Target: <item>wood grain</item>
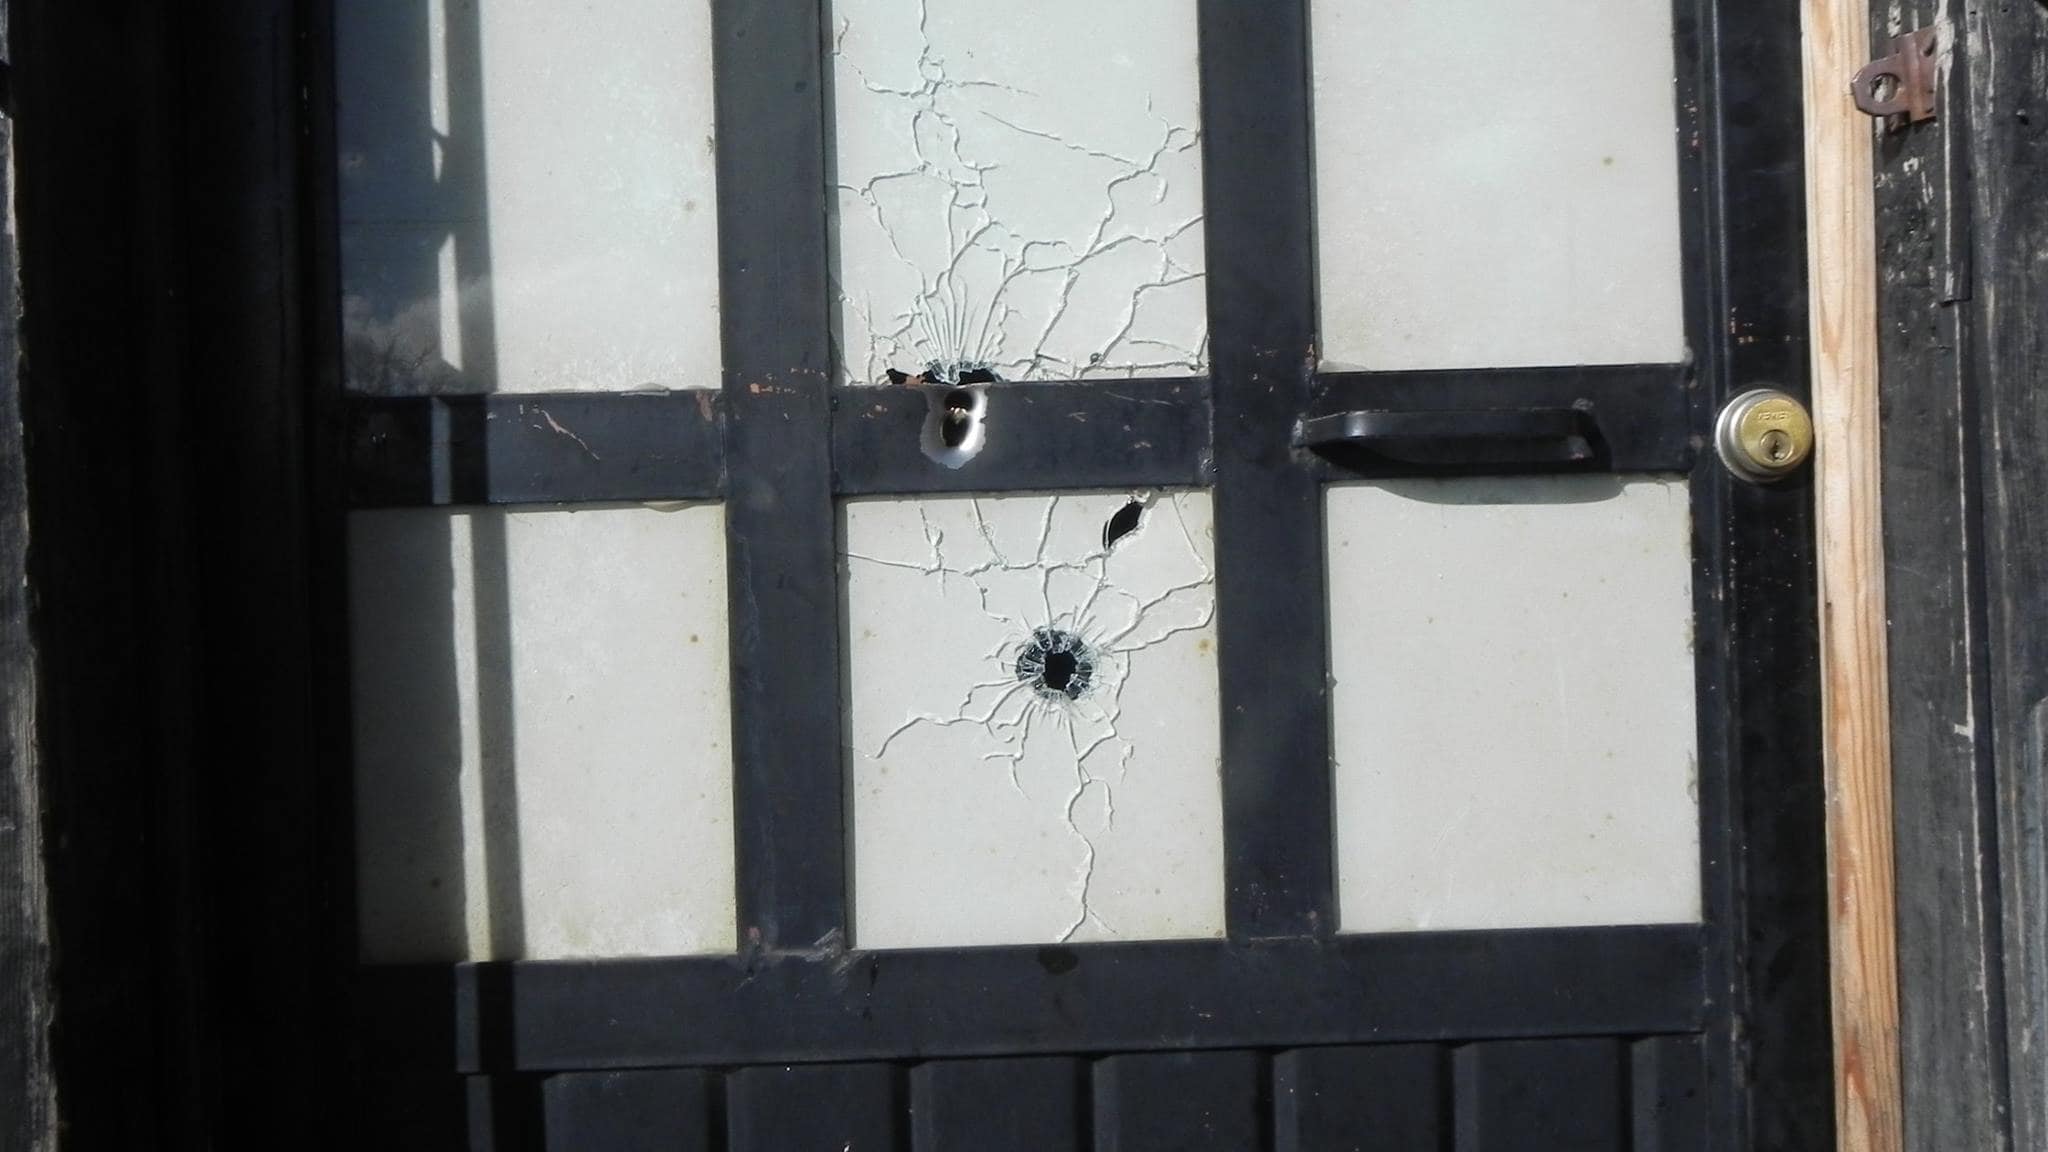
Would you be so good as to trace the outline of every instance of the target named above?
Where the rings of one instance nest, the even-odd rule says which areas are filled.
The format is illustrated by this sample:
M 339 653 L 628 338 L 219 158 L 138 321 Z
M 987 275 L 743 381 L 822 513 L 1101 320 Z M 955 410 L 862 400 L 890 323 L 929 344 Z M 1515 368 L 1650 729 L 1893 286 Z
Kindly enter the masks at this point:
M 1883 411 L 1883 485 L 1890 690 L 1904 1146 L 1918 1152 L 2011 1150 L 2004 1036 L 2004 974 L 1999 955 L 1999 867 L 1986 632 L 1982 615 L 1985 547 L 1980 523 L 1971 284 L 1967 68 L 1952 56 L 1937 120 L 1883 136 L 1877 148 L 1875 194 L 1880 278 L 1877 292 Z M 1873 14 L 1871 36 L 1942 23 L 1961 28 L 1970 0 L 1904 0 L 1904 6 Z
M 1855 110 L 1848 92 L 1848 79 L 1869 59 L 1868 0 L 1802 0 L 1808 249 L 1812 340 L 1812 396 L 1817 432 L 1816 472 L 1823 695 L 1823 750 L 1826 775 L 1833 1033 L 1838 1147 L 1849 1152 L 1897 1152 L 1902 1146 L 1890 765 L 1880 481 L 1872 122 Z
M 2048 516 L 2048 328 L 2048 112 L 2048 3 L 1966 4 L 1955 37 L 1956 67 L 1967 79 L 1950 87 L 1948 107 L 1966 113 L 1970 188 L 1969 397 L 1978 409 L 1986 656 L 2002 915 L 1993 947 L 2002 954 L 2005 1034 L 2010 1082 L 2011 1147 L 2028 1152 L 2048 1147 L 2048 931 L 2048 821 L 2048 627 Z

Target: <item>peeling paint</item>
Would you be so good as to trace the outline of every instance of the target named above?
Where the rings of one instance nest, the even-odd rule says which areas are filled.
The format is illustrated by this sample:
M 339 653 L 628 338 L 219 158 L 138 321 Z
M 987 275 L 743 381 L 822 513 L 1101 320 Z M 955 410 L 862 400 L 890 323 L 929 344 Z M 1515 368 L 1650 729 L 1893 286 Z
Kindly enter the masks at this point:
M 1215 596 L 1207 494 L 1140 493 L 854 501 L 846 510 L 850 768 L 854 812 L 856 941 L 863 948 L 1218 935 L 1223 925 L 1214 639 Z M 1136 525 L 1105 547 L 1104 530 L 1134 502 L 1144 510 Z
M 1112 6 L 1077 3 L 994 11 L 958 0 L 844 0 L 836 5 L 833 41 L 837 211 L 836 330 L 844 383 L 880 383 L 891 369 L 952 375 L 965 366 L 988 366 L 1010 381 L 1199 372 L 1207 362 L 1199 113 L 1194 9 L 1173 0 L 1139 0 Z

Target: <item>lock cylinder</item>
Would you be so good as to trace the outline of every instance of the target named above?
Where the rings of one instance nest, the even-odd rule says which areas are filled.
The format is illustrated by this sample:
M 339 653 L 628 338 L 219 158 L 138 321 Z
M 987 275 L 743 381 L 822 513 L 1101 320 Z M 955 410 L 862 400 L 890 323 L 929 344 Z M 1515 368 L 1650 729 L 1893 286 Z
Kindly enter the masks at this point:
M 1789 394 L 1774 388 L 1759 388 L 1742 393 L 1725 406 L 1717 419 L 1715 439 L 1717 452 L 1726 467 L 1739 478 L 1756 484 L 1781 480 L 1798 470 L 1812 454 L 1814 440 L 1813 424 L 1805 406 Z

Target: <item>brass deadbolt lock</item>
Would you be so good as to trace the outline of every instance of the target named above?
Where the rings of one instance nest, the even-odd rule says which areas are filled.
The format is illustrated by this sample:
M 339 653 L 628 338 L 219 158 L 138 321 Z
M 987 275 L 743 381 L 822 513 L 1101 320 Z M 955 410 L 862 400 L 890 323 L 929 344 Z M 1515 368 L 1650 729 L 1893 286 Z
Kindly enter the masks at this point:
M 1718 454 L 1729 470 L 1739 478 L 1760 484 L 1782 479 L 1798 469 L 1810 457 L 1815 439 L 1812 421 L 1804 405 L 1784 392 L 1770 388 L 1758 388 L 1739 395 L 1725 406 L 1717 420 L 1715 440 Z

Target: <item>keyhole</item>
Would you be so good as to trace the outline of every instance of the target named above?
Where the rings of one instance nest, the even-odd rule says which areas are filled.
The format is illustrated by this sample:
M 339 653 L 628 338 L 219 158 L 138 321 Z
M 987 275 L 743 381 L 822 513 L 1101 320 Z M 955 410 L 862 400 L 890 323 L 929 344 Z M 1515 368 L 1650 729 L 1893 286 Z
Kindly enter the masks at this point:
M 1773 464 L 1783 463 L 1792 454 L 1791 437 L 1785 431 L 1778 429 L 1770 429 L 1763 434 L 1762 445 L 1766 459 Z

